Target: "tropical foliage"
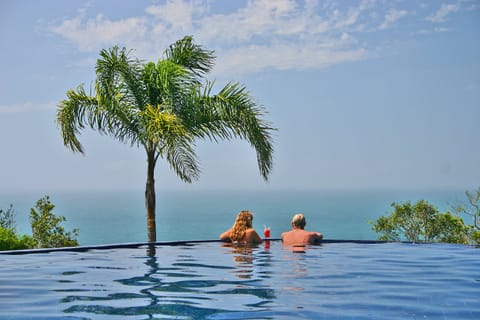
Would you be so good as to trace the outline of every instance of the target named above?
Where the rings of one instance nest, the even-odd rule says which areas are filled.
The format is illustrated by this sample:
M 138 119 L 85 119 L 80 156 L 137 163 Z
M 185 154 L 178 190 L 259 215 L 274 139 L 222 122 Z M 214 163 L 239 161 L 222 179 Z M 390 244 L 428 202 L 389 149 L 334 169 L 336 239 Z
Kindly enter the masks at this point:
M 30 219 L 32 230 L 32 235 L 37 247 L 40 248 L 50 248 L 63 247 L 78 246 L 78 241 L 74 238 L 78 236 L 78 231 L 76 228 L 71 232 L 67 232 L 60 224 L 66 220 L 64 216 L 57 216 L 51 211 L 56 207 L 50 201 L 49 196 L 45 196 L 36 202 L 35 208 L 31 208 L 30 215 Z
M 14 230 L 5 228 L 0 226 L 0 251 L 7 250 L 18 250 L 31 248 L 35 248 L 35 242 L 32 237 L 25 235 L 19 236 L 21 235 L 16 234 Z
M 117 47 L 101 51 L 96 64 L 96 76 L 95 87 L 87 94 L 83 86 L 67 91 L 67 99 L 62 101 L 57 112 L 57 121 L 61 129 L 64 145 L 74 152 L 84 153 L 84 149 L 77 137 L 81 130 L 88 126 L 102 134 L 109 135 L 121 142 L 145 149 L 147 161 L 147 178 L 145 192 L 145 199 L 147 215 L 148 241 L 156 242 L 156 225 L 155 208 L 156 204 L 154 174 L 158 158 L 163 158 L 183 181 L 190 183 L 198 179 L 200 171 L 197 157 L 194 148 L 196 139 L 207 139 L 215 141 L 237 138 L 247 140 L 256 151 L 258 165 L 261 174 L 266 180 L 272 168 L 272 133 L 275 129 L 263 119 L 265 112 L 262 106 L 258 105 L 243 86 L 237 83 L 229 83 L 213 95 L 214 83 L 206 80 L 205 76 L 213 68 L 215 56 L 213 52 L 195 44 L 192 37 L 187 36 L 168 47 L 160 61 L 143 63 L 136 58 L 131 57 L 131 52 Z
M 480 244 L 480 188 L 473 192 L 471 191 L 466 191 L 465 194 L 468 200 L 468 204 L 464 204 L 454 207 L 455 212 L 465 215 L 472 219 L 473 223 L 474 233 L 474 237 Z
M 16 234 L 15 212 L 12 205 L 6 210 L 0 209 L 0 250 L 14 250 L 38 248 L 48 248 L 72 246 L 78 246 L 78 241 L 74 238 L 78 236 L 78 230 L 75 229 L 71 232 L 67 232 L 60 224 L 67 220 L 62 216 L 56 216 L 52 211 L 55 207 L 50 201 L 49 197 L 45 196 L 37 201 L 35 208 L 31 208 L 30 213 L 30 219 L 32 230 L 32 236 Z
M 447 212 L 441 214 L 436 207 L 424 200 L 420 200 L 413 205 L 409 202 L 401 203 L 392 203 L 393 211 L 387 216 L 382 216 L 374 222 L 371 222 L 373 231 L 379 233 L 379 239 L 387 241 L 398 241 L 405 240 L 415 242 L 437 242 L 460 243 L 467 244 L 473 242 L 474 230 L 472 226 L 466 225 L 461 217 Z
M 10 206 L 7 210 L 0 209 L 0 250 L 15 250 L 31 248 L 35 246 L 35 241 L 30 237 L 25 235 L 21 236 L 16 233 L 15 211 L 12 204 Z

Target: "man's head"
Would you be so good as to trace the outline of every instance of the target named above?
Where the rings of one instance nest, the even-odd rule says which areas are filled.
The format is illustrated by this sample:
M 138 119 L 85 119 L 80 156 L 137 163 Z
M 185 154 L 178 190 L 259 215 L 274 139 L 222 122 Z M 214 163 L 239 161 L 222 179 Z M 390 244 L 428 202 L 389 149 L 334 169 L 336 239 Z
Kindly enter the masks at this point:
M 304 228 L 306 224 L 306 220 L 303 214 L 299 213 L 298 213 L 294 215 L 292 219 L 292 226 L 294 226 L 296 228 L 304 229 Z

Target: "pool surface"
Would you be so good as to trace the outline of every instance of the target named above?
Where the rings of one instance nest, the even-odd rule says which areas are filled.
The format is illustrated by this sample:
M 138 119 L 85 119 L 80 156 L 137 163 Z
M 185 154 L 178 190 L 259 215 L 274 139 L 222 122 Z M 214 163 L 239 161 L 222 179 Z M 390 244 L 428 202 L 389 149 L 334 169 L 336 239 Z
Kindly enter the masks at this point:
M 173 246 L 157 246 L 155 256 L 147 256 L 147 247 L 92 250 L 84 252 L 60 252 L 13 255 L 0 254 L 0 319 L 416 319 L 480 319 L 480 249 L 463 245 L 386 243 L 370 244 L 349 242 L 331 243 L 303 248 L 283 247 L 280 241 L 271 241 L 269 248 L 263 244 L 256 248 L 236 248 L 217 242 L 212 242 Z

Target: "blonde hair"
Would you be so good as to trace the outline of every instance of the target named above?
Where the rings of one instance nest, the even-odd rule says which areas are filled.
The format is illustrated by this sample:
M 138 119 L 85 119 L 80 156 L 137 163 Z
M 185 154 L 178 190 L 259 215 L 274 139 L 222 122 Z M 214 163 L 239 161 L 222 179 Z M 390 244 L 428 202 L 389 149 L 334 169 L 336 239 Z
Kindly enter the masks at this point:
M 233 241 L 243 241 L 246 233 L 246 230 L 252 228 L 252 224 L 253 216 L 252 212 L 251 212 L 247 210 L 243 210 L 238 213 L 238 214 L 234 223 L 231 230 L 230 239 Z
M 306 224 L 306 220 L 303 214 L 299 213 L 298 213 L 294 215 L 291 222 L 294 226 L 302 229 L 304 228 Z

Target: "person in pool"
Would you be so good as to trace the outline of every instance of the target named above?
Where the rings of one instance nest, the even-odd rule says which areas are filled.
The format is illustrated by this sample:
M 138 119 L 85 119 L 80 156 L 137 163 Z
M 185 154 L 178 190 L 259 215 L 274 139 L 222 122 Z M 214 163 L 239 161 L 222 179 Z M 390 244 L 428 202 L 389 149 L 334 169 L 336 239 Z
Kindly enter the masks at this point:
M 293 216 L 291 223 L 292 230 L 281 234 L 282 241 L 284 245 L 298 245 L 313 244 L 317 244 L 321 242 L 323 238 L 322 234 L 318 232 L 306 231 L 304 229 L 306 225 L 306 220 L 303 214 L 298 213 Z
M 258 234 L 252 227 L 253 215 L 249 210 L 244 210 L 239 212 L 234 223 L 232 227 L 220 235 L 220 240 L 228 242 L 248 244 L 259 244 L 263 241 Z

